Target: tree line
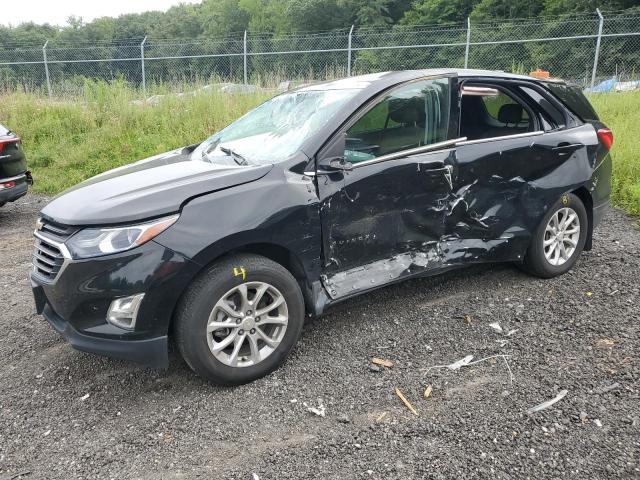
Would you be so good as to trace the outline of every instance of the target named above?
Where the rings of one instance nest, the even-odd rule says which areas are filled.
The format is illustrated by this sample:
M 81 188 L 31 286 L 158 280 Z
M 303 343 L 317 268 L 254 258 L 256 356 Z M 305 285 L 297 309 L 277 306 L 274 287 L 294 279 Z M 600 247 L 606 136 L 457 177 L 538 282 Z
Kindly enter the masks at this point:
M 155 11 L 96 19 L 85 23 L 81 18 L 72 16 L 64 26 L 26 23 L 13 27 L 0 27 L 0 89 L 43 89 L 46 83 L 42 46 L 47 40 L 48 74 L 56 92 L 75 91 L 89 79 L 122 79 L 136 86 L 143 84 L 139 42 L 146 37 L 144 78 L 147 84 L 209 82 L 212 77 L 241 82 L 244 76 L 243 31 L 249 34 L 249 52 L 299 51 L 303 53 L 248 56 L 249 81 L 261 82 L 261 75 L 283 79 L 345 76 L 346 66 L 345 49 L 349 27 L 356 26 L 352 73 L 432 67 L 463 67 L 465 59 L 466 19 L 472 20 L 472 37 L 475 42 L 521 39 L 525 35 L 535 38 L 553 38 L 594 34 L 597 26 L 595 8 L 633 19 L 623 32 L 640 31 L 640 0 L 245 0 L 204 0 L 199 4 L 179 4 L 164 12 Z M 469 67 L 506 70 L 526 73 L 535 68 L 544 68 L 559 76 L 586 84 L 590 78 L 594 60 L 595 40 L 589 38 L 558 43 L 541 42 L 474 45 L 469 52 Z M 640 36 L 612 38 L 603 43 L 600 65 L 602 77 L 617 73 L 637 75 L 640 65 Z M 381 45 L 410 45 L 416 42 L 423 44 L 454 44 L 449 47 L 378 50 L 367 49 Z M 522 18 L 547 18 L 551 21 L 520 23 Z M 447 27 L 421 29 L 421 25 Z M 324 54 L 307 50 L 327 50 Z M 331 35 L 312 35 L 329 31 Z
M 412 1 L 402 0 L 203 0 L 201 4 L 183 4 L 172 7 L 166 12 L 152 11 L 136 14 L 99 18 L 86 23 L 79 17 L 71 16 L 65 26 L 44 24 L 24 23 L 14 27 L 0 26 L 0 47 L 7 48 L 28 44 L 42 44 L 47 39 L 68 43 L 95 43 L 128 41 L 145 37 L 155 38 L 190 39 L 222 37 L 246 30 L 251 33 L 270 33 L 274 35 L 323 31 L 348 28 L 352 25 L 359 27 L 382 27 L 396 25 L 424 25 L 465 22 L 468 16 L 476 22 L 542 16 L 570 16 L 581 13 L 592 13 L 598 7 L 604 10 L 640 9 L 640 0 L 416 0 Z

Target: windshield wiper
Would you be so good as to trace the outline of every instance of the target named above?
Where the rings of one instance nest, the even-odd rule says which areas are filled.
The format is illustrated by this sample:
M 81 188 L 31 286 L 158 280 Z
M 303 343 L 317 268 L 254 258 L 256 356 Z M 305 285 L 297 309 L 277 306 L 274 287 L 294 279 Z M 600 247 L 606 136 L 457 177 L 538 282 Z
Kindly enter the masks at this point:
M 245 166 L 249 165 L 249 163 L 246 158 L 241 155 L 230 148 L 221 146 L 219 146 L 219 149 L 224 153 L 232 157 L 232 158 L 238 165 Z

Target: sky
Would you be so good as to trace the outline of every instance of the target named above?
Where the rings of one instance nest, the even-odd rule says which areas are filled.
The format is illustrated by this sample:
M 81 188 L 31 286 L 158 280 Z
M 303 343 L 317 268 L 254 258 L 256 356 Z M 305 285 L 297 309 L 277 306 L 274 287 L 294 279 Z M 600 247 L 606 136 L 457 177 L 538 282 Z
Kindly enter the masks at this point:
M 201 0 L 21 0 L 13 1 L 5 0 L 10 3 L 0 14 L 0 24 L 15 26 L 23 22 L 31 21 L 38 24 L 48 23 L 54 25 L 65 25 L 68 17 L 72 15 L 79 16 L 86 22 L 102 16 L 117 16 L 128 13 L 138 13 L 151 10 L 160 10 L 165 11 L 172 6 L 181 3 L 201 3 Z

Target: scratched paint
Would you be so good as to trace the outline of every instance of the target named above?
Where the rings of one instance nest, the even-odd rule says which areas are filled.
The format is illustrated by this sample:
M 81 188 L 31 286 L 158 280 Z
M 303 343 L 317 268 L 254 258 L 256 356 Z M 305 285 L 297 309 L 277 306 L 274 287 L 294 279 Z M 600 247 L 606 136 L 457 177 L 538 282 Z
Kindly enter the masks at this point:
M 557 140 L 547 135 L 534 138 L 508 139 L 458 147 L 452 152 L 437 152 L 385 163 L 365 172 L 340 172 L 321 180 L 320 191 L 324 198 L 321 209 L 326 253 L 322 282 L 331 298 L 338 299 L 404 278 L 474 263 L 522 260 L 534 231 L 550 207 L 562 194 L 587 185 L 592 192 L 597 184 L 594 166 L 590 158 L 597 144 L 592 126 L 586 125 L 572 130 L 570 134 L 588 147 L 566 158 L 550 158 L 550 148 Z M 444 168 L 429 169 L 435 160 L 444 162 Z

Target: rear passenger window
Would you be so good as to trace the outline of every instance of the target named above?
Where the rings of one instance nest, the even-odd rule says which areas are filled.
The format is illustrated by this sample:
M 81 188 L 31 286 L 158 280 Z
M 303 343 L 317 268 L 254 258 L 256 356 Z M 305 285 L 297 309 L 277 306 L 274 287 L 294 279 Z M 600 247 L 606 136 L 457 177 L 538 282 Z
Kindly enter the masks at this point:
M 481 139 L 511 135 L 534 131 L 533 121 L 527 109 L 519 102 L 501 90 L 485 89 L 489 91 L 493 90 L 494 94 L 463 94 L 461 102 L 460 131 L 461 136 L 465 137 L 469 140 Z
M 564 127 L 566 123 L 564 114 L 548 100 L 535 90 L 527 87 L 521 87 L 521 89 L 538 107 L 543 118 L 543 126 L 545 131 L 553 130 Z
M 485 109 L 490 117 L 495 121 L 503 123 L 506 125 L 511 124 L 524 126 L 529 124 L 529 116 L 527 111 L 518 103 L 510 97 L 505 94 L 500 93 L 498 96 L 487 96 L 481 97 L 483 101 Z
M 346 161 L 356 163 L 376 158 L 380 156 L 398 152 L 447 140 L 449 124 L 450 100 L 450 88 L 448 79 L 439 79 L 414 82 L 398 88 L 390 93 L 361 117 L 348 129 L 344 156 Z

